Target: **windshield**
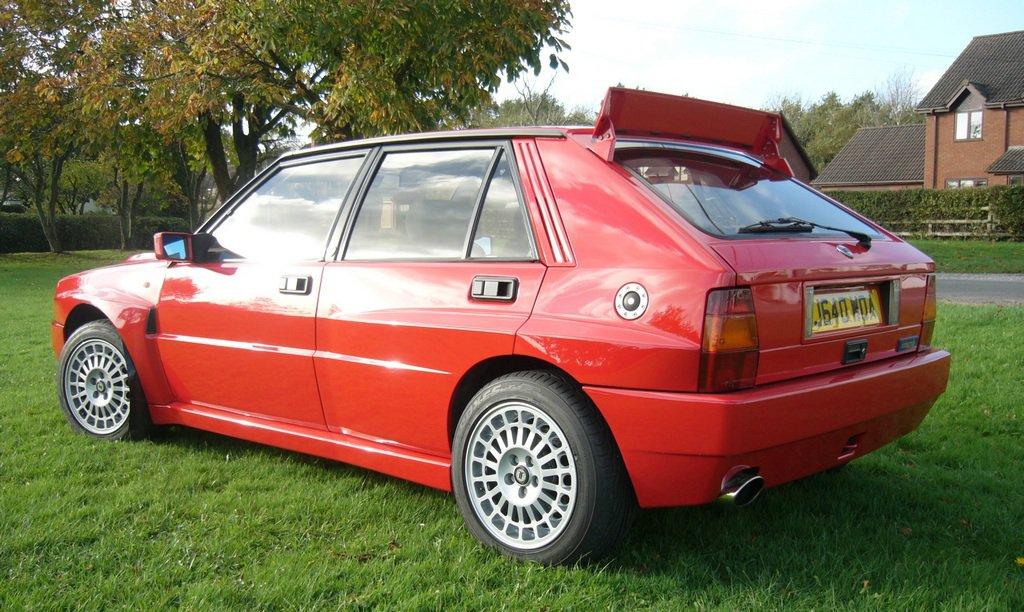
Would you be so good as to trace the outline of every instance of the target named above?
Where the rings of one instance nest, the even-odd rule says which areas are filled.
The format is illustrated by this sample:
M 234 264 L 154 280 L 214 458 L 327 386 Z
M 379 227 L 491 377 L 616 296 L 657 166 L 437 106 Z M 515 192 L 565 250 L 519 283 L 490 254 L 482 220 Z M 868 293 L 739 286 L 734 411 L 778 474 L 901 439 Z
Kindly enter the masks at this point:
M 801 184 L 770 169 L 714 156 L 662 149 L 658 150 L 625 150 L 617 153 L 616 160 L 644 180 L 690 222 L 706 232 L 721 236 L 747 235 L 739 229 L 764 221 L 791 217 L 822 225 L 858 231 L 874 236 L 880 236 L 877 231 Z M 798 233 L 820 235 L 837 235 L 841 232 L 814 227 L 812 231 Z

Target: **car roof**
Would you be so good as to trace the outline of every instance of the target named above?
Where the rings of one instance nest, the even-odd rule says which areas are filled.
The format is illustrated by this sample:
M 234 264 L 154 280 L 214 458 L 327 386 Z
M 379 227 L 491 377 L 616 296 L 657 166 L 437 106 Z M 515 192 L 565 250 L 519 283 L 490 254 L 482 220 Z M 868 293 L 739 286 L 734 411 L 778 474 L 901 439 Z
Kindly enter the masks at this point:
M 280 159 L 285 160 L 314 155 L 344 151 L 350 149 L 391 144 L 472 140 L 524 137 L 564 138 L 570 133 L 577 133 L 582 130 L 593 132 L 591 127 L 556 127 L 529 127 L 515 127 L 434 131 L 383 136 L 345 141 L 315 146 L 285 153 Z
M 594 134 L 594 126 L 522 126 L 512 127 L 434 131 L 383 136 L 324 144 L 288 152 L 281 155 L 276 162 L 281 162 L 361 148 L 392 144 L 406 144 L 516 138 L 567 138 L 587 147 L 586 143 Z M 650 135 L 646 136 L 623 136 L 620 148 L 634 148 L 639 145 L 657 148 L 675 148 L 697 153 L 716 154 L 734 158 L 742 158 L 746 161 L 761 165 L 762 161 L 745 151 L 713 143 L 692 141 L 683 138 Z

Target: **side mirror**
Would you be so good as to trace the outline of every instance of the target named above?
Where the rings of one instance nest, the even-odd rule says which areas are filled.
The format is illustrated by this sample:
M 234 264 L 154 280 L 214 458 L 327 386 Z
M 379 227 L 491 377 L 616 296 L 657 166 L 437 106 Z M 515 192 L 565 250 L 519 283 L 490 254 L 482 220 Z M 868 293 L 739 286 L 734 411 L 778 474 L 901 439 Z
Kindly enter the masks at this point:
M 224 257 L 232 254 L 220 246 L 211 234 L 203 233 L 192 234 L 185 232 L 161 232 L 154 235 L 154 249 L 157 259 L 162 260 L 195 262 L 200 263 L 220 260 Z
M 194 261 L 193 242 L 193 234 L 182 232 L 161 232 L 154 235 L 154 249 L 157 259 L 161 260 L 178 261 Z

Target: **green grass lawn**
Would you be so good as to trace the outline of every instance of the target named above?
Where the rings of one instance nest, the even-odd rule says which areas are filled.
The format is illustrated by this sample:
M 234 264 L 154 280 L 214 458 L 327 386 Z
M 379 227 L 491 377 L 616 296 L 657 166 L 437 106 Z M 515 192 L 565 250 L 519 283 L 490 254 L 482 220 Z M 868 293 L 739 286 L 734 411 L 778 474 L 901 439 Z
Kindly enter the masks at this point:
M 914 239 L 911 243 L 935 260 L 938 272 L 963 273 L 1024 273 L 1024 242 L 997 242 L 977 240 L 936 240 Z
M 443 494 L 354 468 L 195 431 L 175 429 L 150 442 L 102 443 L 71 433 L 58 409 L 53 382 L 54 362 L 48 339 L 52 287 L 61 274 L 109 261 L 114 252 L 68 256 L 32 255 L 0 256 L 0 609 L 88 607 L 290 608 L 355 606 L 559 608 L 716 607 L 1024 609 L 1024 512 L 1024 412 L 1020 395 L 1024 377 L 1024 309 L 941 305 L 937 342 L 954 352 L 951 387 L 918 431 L 836 473 L 824 474 L 768 491 L 757 504 L 744 509 L 705 507 L 642 512 L 619 555 L 599 567 L 551 568 L 513 562 L 481 548 L 464 530 L 453 501 Z

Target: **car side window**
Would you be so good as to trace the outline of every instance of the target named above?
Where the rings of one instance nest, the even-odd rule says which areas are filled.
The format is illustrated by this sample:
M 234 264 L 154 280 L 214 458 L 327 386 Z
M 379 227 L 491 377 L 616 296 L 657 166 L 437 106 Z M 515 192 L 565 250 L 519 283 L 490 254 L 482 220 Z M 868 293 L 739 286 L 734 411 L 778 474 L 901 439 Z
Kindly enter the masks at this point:
M 465 256 L 466 240 L 478 196 L 494 153 L 494 148 L 400 152 L 387 153 L 380 165 L 359 209 L 345 255 L 346 260 L 410 259 L 460 259 Z
M 311 163 L 282 168 L 262 184 L 219 223 L 212 233 L 222 247 L 233 254 L 246 259 L 281 261 L 317 260 L 322 258 L 333 222 L 363 161 L 363 156 Z
M 530 227 L 526 218 L 526 212 L 515 188 L 508 159 L 503 152 L 496 166 L 489 182 L 478 220 L 470 253 L 472 259 L 527 259 L 536 257 L 530 237 Z

